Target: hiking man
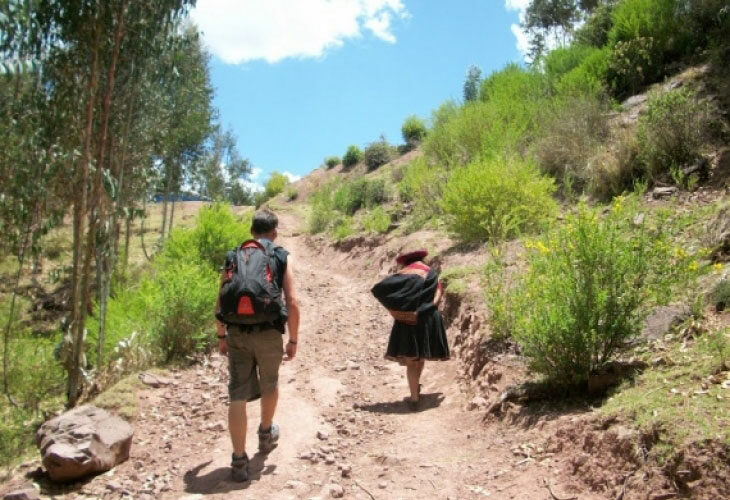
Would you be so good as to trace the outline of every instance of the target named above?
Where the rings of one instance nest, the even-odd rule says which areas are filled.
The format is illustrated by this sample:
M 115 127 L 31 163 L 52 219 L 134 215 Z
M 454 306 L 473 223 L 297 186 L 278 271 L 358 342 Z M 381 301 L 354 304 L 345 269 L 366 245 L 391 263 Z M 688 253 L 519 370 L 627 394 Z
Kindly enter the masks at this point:
M 278 217 L 272 212 L 263 208 L 253 215 L 251 230 L 253 239 L 245 242 L 234 251 L 228 252 L 223 270 L 220 291 L 216 311 L 219 352 L 229 358 L 229 400 L 228 423 L 233 448 L 232 463 L 232 476 L 235 481 L 247 481 L 249 474 L 249 461 L 246 451 L 246 402 L 261 398 L 261 421 L 258 429 L 259 451 L 266 454 L 275 448 L 279 437 L 279 428 L 273 421 L 278 399 L 278 373 L 282 358 L 287 362 L 296 356 L 299 322 L 299 309 L 294 290 L 292 263 L 285 249 L 273 243 L 277 236 Z M 288 326 L 288 341 L 284 347 L 282 336 L 285 332 L 285 325 Z

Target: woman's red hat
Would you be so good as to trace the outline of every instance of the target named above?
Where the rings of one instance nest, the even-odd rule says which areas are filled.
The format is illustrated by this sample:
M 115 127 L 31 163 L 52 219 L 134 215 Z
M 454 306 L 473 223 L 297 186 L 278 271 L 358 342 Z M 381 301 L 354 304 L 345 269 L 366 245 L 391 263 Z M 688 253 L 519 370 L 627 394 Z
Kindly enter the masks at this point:
M 428 254 L 427 250 L 423 249 L 419 249 L 411 252 L 403 253 L 396 258 L 397 264 L 402 266 L 410 264 L 413 262 L 419 261 L 426 257 Z

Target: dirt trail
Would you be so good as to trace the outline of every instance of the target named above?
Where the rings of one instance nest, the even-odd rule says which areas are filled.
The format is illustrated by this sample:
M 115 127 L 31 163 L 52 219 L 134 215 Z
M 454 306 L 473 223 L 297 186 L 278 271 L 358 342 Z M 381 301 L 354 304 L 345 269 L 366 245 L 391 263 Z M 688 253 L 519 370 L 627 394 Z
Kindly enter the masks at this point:
M 391 322 L 382 308 L 375 303 L 368 291 L 376 276 L 351 275 L 343 262 L 326 261 L 316 248 L 309 248 L 301 236 L 293 236 L 297 221 L 293 216 L 283 213 L 280 243 L 291 251 L 294 262 L 303 318 L 297 359 L 283 365 L 280 378 L 281 396 L 276 419 L 282 433 L 279 447 L 267 456 L 252 456 L 252 481 L 242 484 L 229 481 L 230 446 L 225 424 L 227 371 L 225 358 L 214 356 L 206 365 L 174 373 L 172 385 L 146 389 L 140 396 L 140 408 L 131 459 L 114 470 L 67 491 L 66 497 L 90 496 L 112 498 L 128 495 L 138 498 L 234 498 L 271 499 L 329 498 L 343 492 L 344 498 L 363 499 L 534 499 L 603 498 L 577 490 L 573 481 L 558 472 L 549 459 L 532 460 L 513 451 L 522 443 L 519 428 L 493 423 L 485 426 L 479 413 L 466 411 L 467 401 L 459 391 L 456 376 L 456 361 L 427 363 L 423 378 L 422 411 L 409 413 L 403 400 L 407 392 L 403 368 L 382 358 Z M 257 449 L 258 404 L 249 404 L 249 456 Z M 546 478 L 552 485 L 552 495 L 545 485 Z

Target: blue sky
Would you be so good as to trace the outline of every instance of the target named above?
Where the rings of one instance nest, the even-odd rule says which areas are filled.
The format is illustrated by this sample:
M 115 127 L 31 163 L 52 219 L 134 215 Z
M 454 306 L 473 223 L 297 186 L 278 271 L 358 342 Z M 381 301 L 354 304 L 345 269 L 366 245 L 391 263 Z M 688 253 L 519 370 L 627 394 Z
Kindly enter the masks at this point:
M 400 127 L 407 115 L 415 114 L 427 119 L 434 108 L 447 99 L 460 100 L 465 73 L 471 63 L 480 66 L 485 74 L 523 58 L 517 44 L 524 43 L 515 25 L 526 0 L 266 0 L 199 0 L 191 18 L 200 26 L 208 50 L 212 53 L 211 72 L 221 123 L 237 135 L 239 152 L 256 166 L 254 182 L 263 183 L 273 170 L 302 177 L 321 164 L 324 156 L 342 155 L 349 144 L 366 145 L 384 134 L 390 142 L 401 143 Z

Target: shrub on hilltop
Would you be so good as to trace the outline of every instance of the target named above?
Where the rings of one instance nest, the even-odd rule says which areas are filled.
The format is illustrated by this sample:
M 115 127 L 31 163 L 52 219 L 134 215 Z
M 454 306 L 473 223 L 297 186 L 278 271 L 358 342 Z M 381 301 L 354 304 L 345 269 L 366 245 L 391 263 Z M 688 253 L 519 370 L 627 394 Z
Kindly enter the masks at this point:
M 332 169 L 340 163 L 340 161 L 339 157 L 335 156 L 330 156 L 325 159 L 325 164 L 328 169 Z
M 412 116 L 407 117 L 403 124 L 401 129 L 402 135 L 407 147 L 410 149 L 417 147 L 427 135 L 427 128 L 423 120 L 413 114 Z
M 381 166 L 386 164 L 392 160 L 392 147 L 383 137 L 381 139 L 368 145 L 363 154 L 363 159 L 369 171 L 375 170 Z
M 358 147 L 354 145 L 350 145 L 347 150 L 342 160 L 343 165 L 345 168 L 349 168 L 355 165 L 362 160 L 362 151 Z

